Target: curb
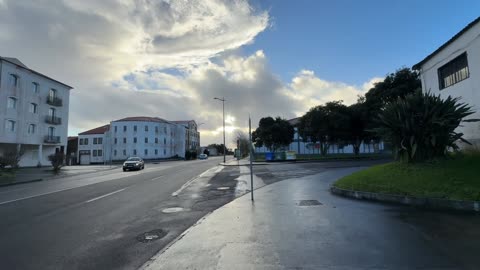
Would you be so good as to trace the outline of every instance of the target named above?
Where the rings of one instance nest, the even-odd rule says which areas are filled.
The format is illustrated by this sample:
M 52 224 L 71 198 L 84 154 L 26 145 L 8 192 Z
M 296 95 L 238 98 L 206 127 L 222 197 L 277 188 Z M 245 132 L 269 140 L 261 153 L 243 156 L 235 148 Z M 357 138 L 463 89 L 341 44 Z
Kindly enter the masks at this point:
M 330 191 L 332 194 L 362 200 L 366 200 L 383 202 L 399 204 L 420 207 L 438 210 L 450 210 L 468 212 L 480 212 L 480 201 L 467 201 L 443 199 L 436 198 L 418 197 L 387 194 L 368 192 L 358 191 L 343 189 L 331 186 Z
M 254 161 L 253 165 L 259 165 L 263 166 L 268 165 L 277 165 L 288 164 L 309 163 L 326 163 L 330 162 L 349 161 L 366 161 L 391 160 L 391 158 L 372 158 L 366 159 L 361 158 L 363 159 L 337 159 L 317 160 L 305 160 L 285 161 L 275 161 L 269 162 L 255 163 Z M 250 166 L 250 164 L 227 164 L 221 163 L 218 165 L 225 166 Z
M 18 182 L 3 184 L 0 184 L 0 188 L 2 187 L 18 185 L 31 183 L 36 182 L 43 181 L 43 179 L 33 179 L 35 180 L 30 180 L 26 181 Z

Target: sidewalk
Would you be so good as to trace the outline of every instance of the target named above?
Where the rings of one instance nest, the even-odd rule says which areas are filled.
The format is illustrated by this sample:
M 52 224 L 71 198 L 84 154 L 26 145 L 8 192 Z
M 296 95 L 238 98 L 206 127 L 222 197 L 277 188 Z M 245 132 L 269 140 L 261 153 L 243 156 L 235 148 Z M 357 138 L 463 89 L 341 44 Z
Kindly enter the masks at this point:
M 248 194 L 237 199 L 206 216 L 185 232 L 169 247 L 161 251 L 141 268 L 145 270 L 174 269 L 414 269 L 455 269 L 448 259 L 431 248 L 419 232 L 413 231 L 396 217 L 394 212 L 404 208 L 356 201 L 334 196 L 328 190 L 331 183 L 341 177 L 363 168 L 346 168 L 331 170 L 323 173 L 302 178 L 286 180 L 266 186 L 255 191 L 255 202 L 252 203 Z

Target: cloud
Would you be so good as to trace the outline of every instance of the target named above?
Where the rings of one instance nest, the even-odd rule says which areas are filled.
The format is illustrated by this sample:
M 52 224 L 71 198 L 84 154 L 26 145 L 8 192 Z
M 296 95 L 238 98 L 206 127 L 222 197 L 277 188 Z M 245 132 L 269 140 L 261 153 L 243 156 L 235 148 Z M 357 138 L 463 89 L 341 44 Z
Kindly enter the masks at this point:
M 116 119 L 129 116 L 156 116 L 171 120 L 194 119 L 200 124 L 202 144 L 222 141 L 222 106 L 214 97 L 225 97 L 226 128 L 228 132 L 227 142 L 231 141 L 236 130 L 246 131 L 248 115 L 252 116 L 254 127 L 260 118 L 268 115 L 289 118 L 300 116 L 312 106 L 328 101 L 341 99 L 348 103 L 354 102 L 376 79 L 366 82 L 361 87 L 321 79 L 310 70 L 302 70 L 285 84 L 269 67 L 266 53 L 260 50 L 250 55 L 238 55 L 236 49 L 252 43 L 256 36 L 268 28 L 271 19 L 267 12 L 255 10 L 246 0 L 179 0 L 175 1 L 163 0 L 102 0 L 54 0 L 32 1 L 0 0 L 0 50 L 3 56 L 17 57 L 30 67 L 75 87 L 71 92 L 70 105 L 69 134 L 73 134 L 102 125 Z

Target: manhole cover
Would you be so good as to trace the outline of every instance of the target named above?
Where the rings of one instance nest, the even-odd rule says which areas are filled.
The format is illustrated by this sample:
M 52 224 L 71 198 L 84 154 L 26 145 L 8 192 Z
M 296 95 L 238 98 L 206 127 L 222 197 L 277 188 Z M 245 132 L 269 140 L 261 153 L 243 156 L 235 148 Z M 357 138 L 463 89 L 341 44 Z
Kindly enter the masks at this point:
M 163 213 L 171 213 L 180 212 L 184 210 L 183 208 L 179 207 L 173 207 L 171 208 L 167 208 L 162 210 Z
M 217 190 L 228 190 L 231 188 L 229 187 L 218 187 Z
M 322 203 L 321 203 L 317 200 L 301 200 L 297 202 L 297 205 L 300 206 L 307 206 L 322 205 Z
M 156 229 L 148 232 L 143 233 L 136 237 L 137 240 L 141 242 L 146 243 L 154 241 L 162 238 L 167 235 L 167 232 L 164 230 L 160 229 Z

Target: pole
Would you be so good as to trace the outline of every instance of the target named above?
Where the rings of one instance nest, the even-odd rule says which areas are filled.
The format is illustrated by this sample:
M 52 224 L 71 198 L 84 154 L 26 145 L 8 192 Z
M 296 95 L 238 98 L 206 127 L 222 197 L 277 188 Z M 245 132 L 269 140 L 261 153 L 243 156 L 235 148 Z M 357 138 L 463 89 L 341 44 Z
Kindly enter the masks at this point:
M 223 150 L 224 154 L 224 164 L 226 161 L 226 152 L 225 131 L 225 109 L 224 104 L 225 100 L 223 96 L 222 101 L 223 117 L 223 136 L 224 152 Z
M 249 114 L 249 136 L 250 160 L 250 169 L 251 187 L 251 200 L 254 201 L 254 196 L 253 179 L 253 147 L 252 142 L 251 123 L 251 119 Z

